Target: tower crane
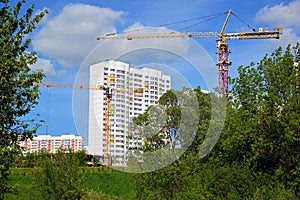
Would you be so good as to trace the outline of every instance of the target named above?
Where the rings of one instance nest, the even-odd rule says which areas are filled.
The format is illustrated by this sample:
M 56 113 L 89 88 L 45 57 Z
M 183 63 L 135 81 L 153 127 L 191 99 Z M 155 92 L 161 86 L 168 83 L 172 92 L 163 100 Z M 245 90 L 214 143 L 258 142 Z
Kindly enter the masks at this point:
M 111 105 L 113 93 L 133 93 L 137 96 L 143 95 L 144 88 L 139 88 L 131 90 L 127 90 L 117 89 L 111 88 L 111 84 L 115 82 L 106 81 L 106 85 L 102 85 L 95 87 L 87 87 L 86 85 L 80 84 L 76 85 L 72 85 L 60 83 L 37 83 L 37 85 L 41 86 L 45 86 L 49 88 L 51 87 L 66 88 L 82 89 L 89 90 L 100 90 L 104 91 L 105 98 L 105 102 L 104 103 L 106 107 L 105 106 L 104 121 L 104 139 L 105 143 L 104 148 L 104 154 L 103 163 L 106 167 L 111 165 L 110 161 L 110 157 L 109 153 L 110 151 L 109 147 L 111 143 L 110 142 L 112 138 L 111 136 L 112 118 L 111 120 L 112 114 L 112 110 L 111 112 L 112 105 Z M 113 79 L 116 77 L 112 76 L 108 76 L 107 74 L 107 80 Z M 48 124 L 46 124 L 47 129 L 48 128 Z
M 229 67 L 232 63 L 229 61 L 229 57 L 230 51 L 228 45 L 227 40 L 237 40 L 260 39 L 279 39 L 282 32 L 282 28 L 276 28 L 272 31 L 261 29 L 257 32 L 249 32 L 229 33 L 225 33 L 225 28 L 229 19 L 230 15 L 234 13 L 230 10 L 227 12 L 227 15 L 220 32 L 219 33 L 215 32 L 182 32 L 160 33 L 131 34 L 119 35 L 113 34 L 101 35 L 97 37 L 97 40 L 104 40 L 125 39 L 129 40 L 138 39 L 154 39 L 177 38 L 190 38 L 216 37 L 220 38 L 216 41 L 217 53 L 217 57 L 218 61 L 216 65 L 217 65 L 218 75 L 218 88 L 219 96 L 227 96 L 228 92 L 228 75 Z

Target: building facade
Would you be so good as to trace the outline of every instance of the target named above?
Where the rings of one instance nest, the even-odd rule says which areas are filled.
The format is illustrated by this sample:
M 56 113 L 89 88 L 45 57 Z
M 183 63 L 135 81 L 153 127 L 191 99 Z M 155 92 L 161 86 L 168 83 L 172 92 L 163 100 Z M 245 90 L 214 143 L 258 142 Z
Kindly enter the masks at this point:
M 75 152 L 82 151 L 84 150 L 84 140 L 82 136 L 76 136 L 72 134 L 68 134 L 66 135 L 57 136 L 45 135 L 39 135 L 35 137 L 31 140 L 30 139 L 23 141 L 20 142 L 20 146 L 22 147 L 24 153 L 32 153 L 36 152 L 45 151 L 51 153 L 55 153 L 59 151 L 67 151 L 71 150 Z
M 149 106 L 157 104 L 161 95 L 171 88 L 171 80 L 170 76 L 163 74 L 161 71 L 149 68 L 132 68 L 126 63 L 118 61 L 107 61 L 105 62 L 95 64 L 90 67 L 90 87 L 101 87 L 110 88 L 112 97 L 111 100 L 111 132 L 109 144 L 109 154 L 116 160 L 120 157 L 120 165 L 124 164 L 122 159 L 121 159 L 128 149 L 130 144 L 127 138 L 129 125 L 132 118 L 144 112 Z M 104 156 L 104 149 L 106 144 L 104 136 L 105 126 L 105 122 L 106 98 L 105 91 L 99 90 L 90 90 L 89 99 L 89 126 L 88 141 L 89 153 L 93 155 Z M 140 91 L 142 88 L 142 94 L 134 91 Z

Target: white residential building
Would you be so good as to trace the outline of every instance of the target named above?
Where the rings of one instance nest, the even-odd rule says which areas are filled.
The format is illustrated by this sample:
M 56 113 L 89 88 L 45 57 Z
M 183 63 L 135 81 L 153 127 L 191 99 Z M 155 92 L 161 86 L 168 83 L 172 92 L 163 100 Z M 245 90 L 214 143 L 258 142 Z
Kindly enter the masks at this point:
M 122 158 L 128 149 L 129 144 L 127 140 L 129 122 L 132 118 L 142 113 L 151 105 L 157 104 L 161 95 L 171 88 L 171 80 L 170 76 L 161 73 L 161 71 L 149 68 L 132 68 L 126 63 L 118 61 L 107 61 L 92 65 L 90 68 L 90 87 L 97 87 L 102 86 L 111 89 L 112 93 L 111 108 L 112 113 L 111 121 L 110 154 L 113 158 Z M 103 156 L 105 144 L 104 130 L 106 102 L 105 91 L 99 90 L 90 90 L 89 99 L 89 128 L 88 139 L 89 153 L 93 155 Z M 143 94 L 138 94 L 132 91 L 142 88 Z M 123 161 L 120 163 L 122 166 Z
M 42 151 L 46 151 L 50 153 L 55 153 L 60 150 L 64 151 L 68 151 L 71 150 L 75 152 L 84 150 L 84 140 L 82 136 L 76 136 L 73 134 L 67 134 L 65 135 L 56 136 L 46 135 L 39 135 L 35 137 L 34 136 L 32 140 L 29 139 L 24 141 L 20 141 L 20 145 L 23 149 L 24 154 L 25 153 L 32 153 Z

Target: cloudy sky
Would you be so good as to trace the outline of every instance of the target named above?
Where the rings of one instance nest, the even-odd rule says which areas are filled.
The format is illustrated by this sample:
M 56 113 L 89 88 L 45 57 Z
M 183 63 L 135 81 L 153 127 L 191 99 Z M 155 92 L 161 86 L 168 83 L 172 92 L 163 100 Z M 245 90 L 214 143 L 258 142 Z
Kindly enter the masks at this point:
M 201 81 L 192 78 L 193 74 L 189 68 L 181 68 L 185 62 L 174 57 L 187 56 L 193 60 L 197 55 L 209 57 L 212 63 L 216 63 L 215 46 L 215 38 L 200 38 L 192 41 L 180 40 L 144 40 L 130 43 L 124 40 L 112 41 L 113 42 L 95 40 L 97 36 L 109 33 L 128 34 L 131 30 L 143 32 L 153 31 L 160 32 L 168 31 L 191 32 L 219 32 L 226 16 L 225 12 L 231 9 L 237 17 L 231 15 L 226 28 L 225 32 L 238 32 L 251 31 L 250 27 L 257 29 L 261 27 L 271 30 L 275 27 L 282 27 L 284 30 L 280 40 L 263 40 L 229 41 L 231 52 L 230 59 L 233 63 L 230 72 L 230 76 L 236 76 L 237 67 L 241 65 L 247 65 L 252 61 L 258 62 L 266 53 L 271 52 L 278 47 L 296 43 L 300 41 L 300 0 L 289 1 L 275 0 L 245 1 L 201 0 L 189 1 L 177 0 L 168 0 L 146 1 L 134 0 L 123 1 L 117 0 L 64 0 L 40 1 L 26 0 L 28 5 L 34 3 L 37 11 L 47 8 L 50 12 L 31 35 L 32 41 L 32 49 L 38 53 L 39 60 L 31 69 L 42 68 L 47 76 L 43 82 L 56 82 L 72 84 L 81 82 L 84 77 L 86 82 L 88 75 L 88 64 L 109 59 L 122 58 L 134 65 L 139 65 L 147 63 L 158 63 L 164 65 L 170 65 L 165 69 L 181 74 L 185 74 L 182 80 L 189 80 L 189 84 L 193 87 L 200 85 L 204 88 Z M 41 101 L 33 113 L 39 113 L 42 119 L 46 120 L 49 125 L 49 134 L 57 135 L 64 133 L 72 133 L 87 136 L 87 106 L 86 99 L 79 100 L 78 94 L 71 89 L 51 88 L 41 88 Z M 42 134 L 46 132 L 45 125 L 39 129 L 38 134 Z M 130 50 L 142 49 L 137 53 L 125 54 Z M 174 87 L 180 87 L 179 80 L 174 79 Z M 144 51 L 148 48 L 161 49 L 154 52 Z M 172 53 L 167 55 L 161 54 L 165 50 Z M 87 97 L 88 93 L 79 93 L 79 95 Z M 187 21 L 184 23 L 173 23 L 173 22 Z M 75 123 L 73 114 L 77 120 Z

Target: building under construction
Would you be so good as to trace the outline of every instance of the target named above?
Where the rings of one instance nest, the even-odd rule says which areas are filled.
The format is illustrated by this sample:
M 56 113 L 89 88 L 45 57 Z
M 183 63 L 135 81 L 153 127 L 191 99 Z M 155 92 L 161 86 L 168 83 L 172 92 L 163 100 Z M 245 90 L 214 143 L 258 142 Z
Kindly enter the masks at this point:
M 162 73 L 161 71 L 155 69 L 140 67 L 142 68 L 134 68 L 126 63 L 118 61 L 107 61 L 92 65 L 90 68 L 90 85 L 102 88 L 102 90 L 90 90 L 89 97 L 89 123 L 88 144 L 89 154 L 99 156 L 105 165 L 121 166 L 125 165 L 125 160 L 124 156 L 130 146 L 139 145 L 127 140 L 129 124 L 132 118 L 144 112 L 149 106 L 157 104 L 161 95 L 171 88 L 171 77 Z

